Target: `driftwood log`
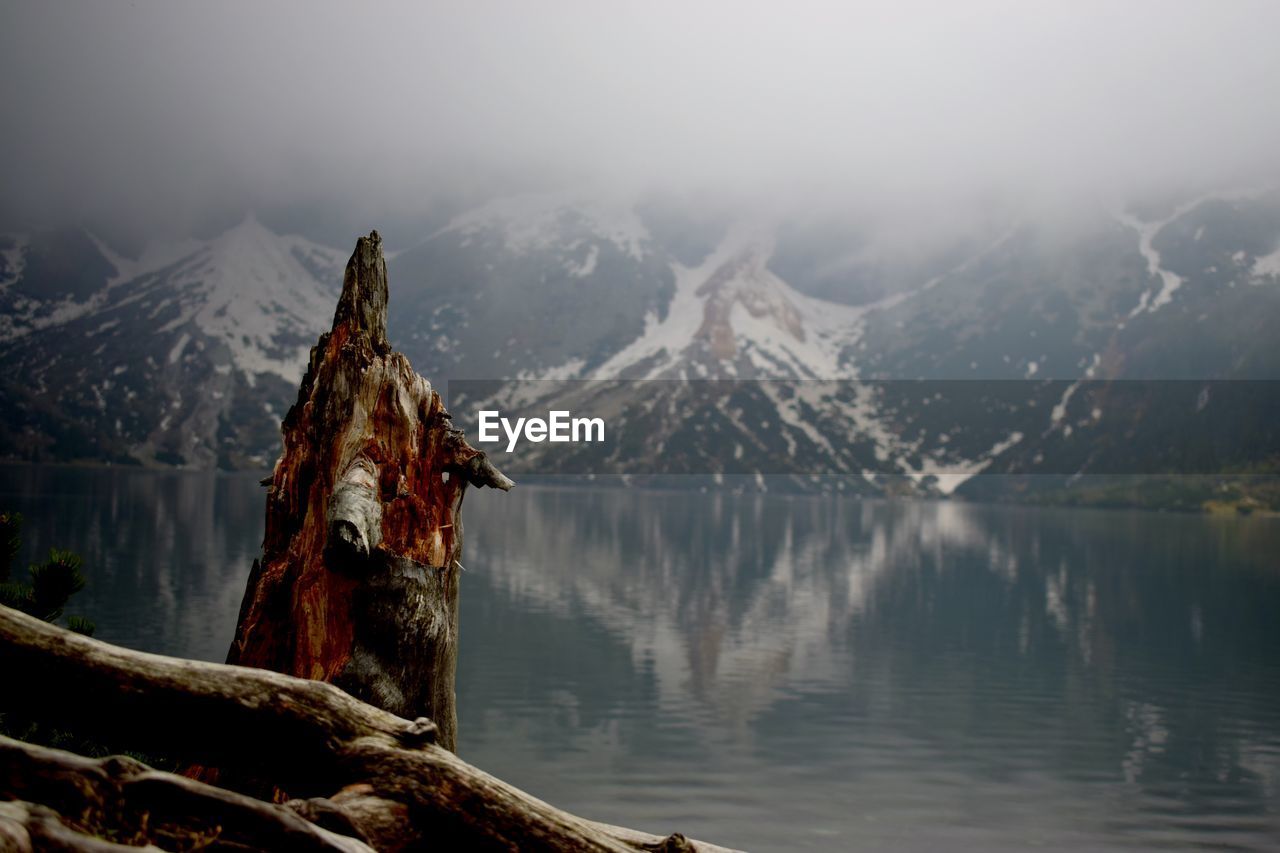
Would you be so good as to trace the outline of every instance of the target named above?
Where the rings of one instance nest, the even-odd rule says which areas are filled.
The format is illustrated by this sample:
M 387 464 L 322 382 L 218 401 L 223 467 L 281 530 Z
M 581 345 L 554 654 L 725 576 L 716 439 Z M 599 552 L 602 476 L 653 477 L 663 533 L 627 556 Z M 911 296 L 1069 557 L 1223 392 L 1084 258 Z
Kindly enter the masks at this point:
M 128 758 L 90 759 L 0 738 L 0 850 L 84 849 L 106 851 L 147 844 L 165 849 L 416 850 L 637 851 L 724 851 L 676 834 L 662 838 L 585 820 L 565 813 L 473 767 L 436 743 L 438 730 L 428 719 L 408 720 L 362 702 L 329 684 L 251 668 L 183 660 L 126 650 L 60 628 L 0 606 L 0 656 L 4 664 L 0 711 L 20 713 L 151 754 L 276 781 L 297 796 L 285 804 L 270 803 L 151 768 Z
M 297 400 L 282 422 L 284 449 L 269 483 L 263 553 L 250 575 L 227 661 L 328 682 L 375 706 L 404 717 L 428 717 L 438 725 L 438 743 L 451 751 L 456 743 L 455 676 L 458 634 L 458 586 L 462 540 L 461 504 L 468 484 L 507 490 L 513 485 L 453 427 L 439 395 L 387 342 L 388 279 L 380 236 L 374 232 L 359 239 L 347 267 L 332 327 L 313 348 Z
M 10 801 L 0 803 L 0 849 L 80 849 L 125 850 L 148 843 L 167 849 L 195 849 L 212 844 L 257 849 L 366 853 L 371 850 L 353 826 L 344 834 L 328 831 L 289 806 L 266 803 L 178 775 L 156 771 L 133 759 L 121 755 L 97 760 L 0 737 L 0 790 Z

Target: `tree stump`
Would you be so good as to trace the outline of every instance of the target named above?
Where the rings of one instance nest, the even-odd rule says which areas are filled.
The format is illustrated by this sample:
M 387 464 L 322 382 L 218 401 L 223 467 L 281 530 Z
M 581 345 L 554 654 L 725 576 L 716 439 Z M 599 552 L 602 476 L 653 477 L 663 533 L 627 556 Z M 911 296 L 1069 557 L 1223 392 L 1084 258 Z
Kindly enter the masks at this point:
M 508 489 L 513 485 L 453 427 L 439 395 L 387 341 L 388 279 L 379 234 L 360 238 L 347 266 L 332 329 L 313 348 L 297 400 L 282 422 L 284 448 L 268 487 L 263 553 L 250 574 L 228 662 L 329 682 L 371 704 L 404 718 L 429 717 L 438 727 L 438 743 L 450 750 L 456 747 L 455 674 L 458 636 L 458 587 L 462 541 L 461 504 L 468 484 Z

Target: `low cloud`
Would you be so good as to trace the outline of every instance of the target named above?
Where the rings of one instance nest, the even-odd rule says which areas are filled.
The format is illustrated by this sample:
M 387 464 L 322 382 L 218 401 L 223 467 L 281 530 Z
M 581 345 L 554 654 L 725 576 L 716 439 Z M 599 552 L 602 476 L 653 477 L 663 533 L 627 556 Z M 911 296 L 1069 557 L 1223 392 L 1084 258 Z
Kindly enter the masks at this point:
M 1280 5 L 1273 2 L 992 2 L 579 2 L 178 4 L 137 0 L 129 3 L 8 3 L 0 16 L 0 85 L 6 118 L 0 148 L 5 190 L 0 208 L 5 224 L 79 219 L 112 220 L 150 231 L 185 229 L 216 212 L 256 207 L 340 206 L 353 217 L 414 216 L 450 200 L 512 188 L 578 181 L 772 200 L 909 204 L 988 193 L 1054 197 L 1268 180 L 1280 175 L 1280 115 L 1272 108 L 1280 79 Z

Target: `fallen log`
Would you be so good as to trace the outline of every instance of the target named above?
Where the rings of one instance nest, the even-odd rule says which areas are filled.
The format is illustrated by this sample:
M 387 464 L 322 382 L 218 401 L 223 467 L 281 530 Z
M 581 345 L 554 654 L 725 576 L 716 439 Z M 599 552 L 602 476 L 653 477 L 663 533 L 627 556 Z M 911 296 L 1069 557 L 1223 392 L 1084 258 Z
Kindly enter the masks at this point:
M 4 662 L 4 690 L 0 697 L 0 712 L 17 712 L 146 752 L 270 780 L 296 796 L 281 807 L 195 781 L 158 772 L 125 758 L 99 762 L 6 741 L 0 743 L 0 799 L 9 801 L 0 812 L 0 839 L 21 850 L 23 836 L 32 842 L 59 833 L 49 809 L 63 828 L 97 833 L 109 842 L 127 837 L 130 844 L 174 844 L 179 837 L 202 838 L 210 848 L 235 849 L 230 836 L 210 837 L 209 830 L 287 834 L 319 849 L 359 850 L 362 843 L 379 850 L 449 849 L 555 851 L 724 851 L 674 834 L 664 838 L 599 824 L 570 815 L 473 767 L 435 742 L 439 730 L 427 719 L 405 719 L 358 700 L 330 684 L 247 667 L 182 660 L 123 649 L 60 628 L 0 606 L 0 655 Z M 123 806 L 93 807 L 113 787 L 124 795 Z M 117 849 L 85 843 L 82 849 Z
M 371 853 L 353 825 L 344 835 L 325 829 L 286 806 L 263 802 L 177 775 L 156 771 L 131 758 L 116 756 L 97 760 L 0 737 L 0 791 L 15 801 L 0 805 L 0 841 L 6 839 L 19 849 L 38 850 L 58 846 L 85 846 L 84 837 L 111 840 L 110 850 L 150 843 L 171 850 L 203 849 L 212 845 L 325 853 Z

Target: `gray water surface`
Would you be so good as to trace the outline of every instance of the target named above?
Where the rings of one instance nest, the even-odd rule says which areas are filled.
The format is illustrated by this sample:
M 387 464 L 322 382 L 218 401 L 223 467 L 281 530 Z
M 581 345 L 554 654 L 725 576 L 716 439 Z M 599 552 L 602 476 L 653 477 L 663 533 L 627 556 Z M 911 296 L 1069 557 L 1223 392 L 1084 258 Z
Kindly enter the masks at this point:
M 477 490 L 467 494 L 459 672 L 460 752 L 466 759 L 548 801 L 585 816 L 664 833 L 676 831 L 754 850 L 1277 848 L 1280 833 L 1280 523 L 1273 519 L 1195 517 L 1146 513 L 580 489 L 520 488 L 506 495 Z M 67 610 L 96 620 L 100 639 L 140 649 L 211 660 L 225 656 L 248 570 L 260 543 L 264 494 L 255 476 L 0 466 L 0 502 L 27 515 L 26 559 L 57 544 L 83 554 L 90 585 Z

